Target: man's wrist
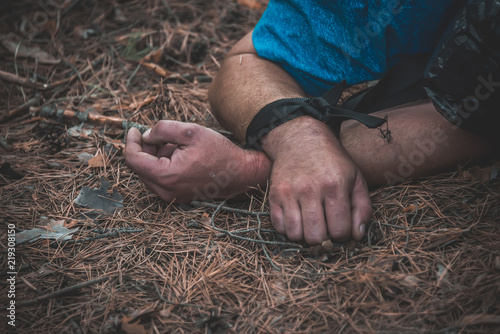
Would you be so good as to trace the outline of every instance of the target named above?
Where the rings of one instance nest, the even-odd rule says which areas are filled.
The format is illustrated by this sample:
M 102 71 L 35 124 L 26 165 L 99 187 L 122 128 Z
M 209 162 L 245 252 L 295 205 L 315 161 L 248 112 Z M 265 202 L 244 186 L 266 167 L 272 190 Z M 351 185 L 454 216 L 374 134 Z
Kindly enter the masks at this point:
M 327 125 L 320 121 L 310 116 L 301 116 L 283 124 L 275 128 L 262 138 L 262 148 L 273 161 L 282 155 L 298 147 L 302 147 L 306 144 L 310 144 L 313 140 L 315 145 L 319 146 L 326 142 L 338 142 L 338 140 Z

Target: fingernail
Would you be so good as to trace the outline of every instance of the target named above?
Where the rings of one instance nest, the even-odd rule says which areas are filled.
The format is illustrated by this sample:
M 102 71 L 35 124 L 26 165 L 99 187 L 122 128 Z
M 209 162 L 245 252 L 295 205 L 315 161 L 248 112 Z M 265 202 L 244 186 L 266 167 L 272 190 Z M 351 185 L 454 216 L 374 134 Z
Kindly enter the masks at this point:
M 143 136 L 149 136 L 149 135 L 151 131 L 151 129 L 149 129 L 143 133 Z
M 365 224 L 361 224 L 359 229 L 362 236 L 364 235 L 366 227 L 365 228 Z

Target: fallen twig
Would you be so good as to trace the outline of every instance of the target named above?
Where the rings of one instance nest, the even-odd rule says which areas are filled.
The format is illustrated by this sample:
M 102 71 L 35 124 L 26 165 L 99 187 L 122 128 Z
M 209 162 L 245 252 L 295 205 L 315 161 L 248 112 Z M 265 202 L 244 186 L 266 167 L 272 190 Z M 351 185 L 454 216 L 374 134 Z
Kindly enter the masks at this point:
M 267 251 L 265 244 L 262 244 L 262 249 L 266 257 L 269 261 L 273 267 L 275 269 L 279 271 L 281 269 L 275 265 L 273 261 L 270 257 Z M 260 232 L 262 222 L 261 224 L 261 222 L 260 215 L 257 215 L 258 223 L 258 236 L 263 242 L 264 240 Z
M 260 212 L 252 211 L 241 209 L 234 208 L 222 205 L 221 209 L 230 212 L 243 214 L 250 215 L 256 215 L 267 216 L 271 214 L 268 212 Z M 190 204 L 198 206 L 204 206 L 212 208 L 217 208 L 220 206 L 218 205 L 213 203 L 197 201 L 192 201 Z
M 271 241 L 261 240 L 243 237 L 235 234 L 229 231 L 219 228 L 215 226 L 215 217 L 218 212 L 222 209 L 225 202 L 224 200 L 222 203 L 217 206 L 211 217 L 211 226 L 217 231 L 234 238 L 237 239 L 247 241 L 264 244 L 275 245 L 285 246 L 297 248 L 302 248 L 302 246 L 295 244 L 283 242 Z M 240 209 L 236 209 L 234 210 L 238 210 Z
M 122 128 L 126 130 L 132 127 L 139 129 L 143 133 L 149 129 L 149 127 L 139 124 L 130 121 L 122 118 L 110 116 L 106 116 L 91 112 L 82 112 L 70 110 L 57 109 L 54 107 L 45 106 L 40 109 L 40 114 L 45 117 L 53 117 L 71 119 L 77 119 L 82 122 L 87 122 L 87 121 L 100 124 L 103 124 L 118 128 Z
M 28 108 L 32 106 L 37 106 L 40 102 L 40 97 L 38 93 L 37 93 L 34 98 L 31 99 L 27 101 L 27 102 L 16 108 L 11 110 L 7 113 L 3 115 L 0 115 L 0 121 L 13 117 L 22 112 Z
M 77 284 L 73 285 L 51 293 L 41 296 L 37 297 L 33 299 L 17 303 L 16 306 L 21 307 L 32 305 L 45 300 L 53 298 L 58 297 L 65 294 L 79 289 L 85 287 L 101 283 L 106 281 L 110 278 L 106 276 L 95 279 Z
M 42 84 L 34 82 L 33 83 L 30 79 L 24 78 L 14 74 L 0 70 L 0 79 L 14 84 L 19 85 L 26 87 L 33 88 L 39 90 L 45 90 L 49 88 L 50 87 L 46 84 Z

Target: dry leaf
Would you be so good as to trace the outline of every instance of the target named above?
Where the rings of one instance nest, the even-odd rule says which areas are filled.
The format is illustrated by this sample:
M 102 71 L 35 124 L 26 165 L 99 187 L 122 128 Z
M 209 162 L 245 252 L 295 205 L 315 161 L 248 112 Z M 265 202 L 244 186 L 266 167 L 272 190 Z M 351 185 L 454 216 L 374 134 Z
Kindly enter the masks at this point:
M 105 136 L 104 138 L 106 142 L 107 143 L 111 145 L 117 149 L 122 151 L 125 149 L 125 145 L 121 140 L 117 139 L 112 139 L 108 137 Z
M 419 281 L 419 280 L 416 276 L 412 275 L 406 275 L 404 279 L 400 282 L 404 285 L 409 288 L 414 288 L 418 287 Z
M 70 229 L 68 228 L 72 228 L 76 226 L 79 222 L 76 220 L 71 220 L 70 222 L 66 223 L 64 223 L 64 227 Z
M 163 77 L 166 77 L 169 73 L 167 70 L 156 64 L 148 62 L 142 62 L 141 64 L 145 67 L 152 70 L 157 74 Z
M 429 242 L 425 249 L 433 249 L 441 246 L 457 239 L 460 237 L 462 232 L 459 230 L 455 231 L 450 231 L 446 233 L 434 235 L 429 236 Z
M 124 316 L 121 322 L 121 329 L 127 334 L 147 334 L 147 332 L 144 326 L 139 324 L 140 319 L 135 320 L 135 322 L 131 322 L 135 319 L 125 316 Z
M 322 243 L 321 247 L 326 251 L 329 252 L 334 250 L 334 246 L 331 240 L 326 240 Z
M 34 242 L 40 239 L 47 239 L 47 243 L 50 240 L 63 240 L 63 241 L 72 239 L 72 234 L 78 231 L 79 227 L 71 230 L 64 227 L 64 220 L 58 220 L 58 221 L 42 218 L 39 225 L 37 225 L 41 227 L 37 228 L 23 231 L 15 234 L 16 238 L 16 244 L 21 244 L 27 242 Z
M 284 302 L 287 298 L 287 294 L 286 293 L 287 289 L 283 281 L 276 281 L 268 285 L 271 293 L 270 295 L 274 301 L 280 303 Z
M 91 36 L 93 36 L 97 34 L 97 32 L 93 29 L 86 29 L 81 26 L 76 26 L 73 31 L 74 36 L 83 39 L 87 39 Z
M 96 155 L 88 161 L 89 166 L 92 167 L 102 167 L 109 166 L 105 163 L 105 159 L 100 151 L 98 151 Z
M 18 57 L 29 57 L 33 59 L 37 59 L 39 63 L 44 64 L 59 64 L 61 60 L 55 58 L 37 47 L 28 47 L 17 41 L 6 39 L 2 40 L 2 45 L 8 50 L 14 54 Z
M 443 279 L 446 280 L 446 277 L 448 272 L 448 268 L 439 263 L 438 264 L 438 270 L 436 271 L 437 281 L 437 285 L 440 286 L 440 284 Z
M 152 53 L 152 57 L 154 62 L 157 64 L 160 62 L 163 56 L 163 48 L 160 48 Z
M 143 58 L 140 62 L 140 63 L 147 62 L 154 62 L 155 64 L 159 64 L 163 56 L 164 51 L 163 48 L 159 48 L 158 50 L 153 51 Z
M 497 256 L 495 259 L 495 269 L 500 270 L 500 256 Z
M 416 206 L 413 204 L 410 205 L 406 207 L 402 210 L 402 213 L 408 213 L 412 212 L 416 210 Z
M 256 0 L 237 0 L 238 4 L 249 7 L 249 8 L 256 9 L 260 9 L 262 6 L 263 5 Z
M 104 113 L 103 107 L 98 103 L 94 104 L 92 108 L 94 113 L 96 113 L 100 115 L 103 115 Z
M 159 311 L 159 315 L 163 318 L 166 318 L 170 316 L 171 314 L 171 313 L 175 307 L 175 305 L 171 305 L 166 309 L 162 309 L 164 310 Z
M 54 20 L 50 20 L 46 22 L 44 26 L 44 29 L 49 32 L 52 37 L 54 37 L 57 32 L 57 24 Z
M 50 269 L 50 264 L 46 264 L 48 263 L 44 264 L 43 264 L 37 272 L 37 275 L 40 277 L 44 277 L 54 273 L 56 272 L 51 268 Z
M 490 179 L 491 173 L 491 169 L 490 167 L 480 168 L 479 166 L 475 166 L 466 171 L 462 172 L 465 179 L 470 180 L 474 182 L 480 182 L 485 183 L 489 181 Z
M 115 189 L 113 189 L 113 195 L 108 194 L 108 190 L 111 184 L 105 178 L 101 178 L 101 188 L 90 188 L 86 186 L 83 186 L 78 196 L 73 202 L 78 205 L 91 208 L 92 209 L 107 212 L 105 213 L 111 214 L 115 212 L 115 210 L 123 208 L 123 196 Z
M 211 226 L 211 219 L 209 214 L 207 213 L 203 213 L 200 220 L 198 221 L 202 224 L 207 226 Z
M 85 153 L 81 153 L 77 156 L 80 163 L 84 164 L 88 164 L 89 160 L 93 158 L 94 156 L 91 154 L 87 153 L 83 152 Z
M 114 20 L 118 23 L 123 24 L 128 22 L 127 19 L 124 14 L 122 10 L 117 6 L 115 6 L 114 15 Z
M 309 254 L 318 259 L 321 255 L 320 261 L 324 261 L 328 258 L 327 254 L 332 253 L 339 250 L 338 249 L 334 244 L 333 244 L 331 240 L 326 240 L 320 245 L 311 246 L 309 250 Z
M 63 220 L 52 220 L 52 219 L 49 221 L 45 219 L 41 219 L 40 224 L 37 225 L 41 227 L 42 228 L 44 228 L 48 230 L 52 229 L 54 227 L 59 226 L 63 226 L 65 225 L 65 221 Z
M 136 109 L 144 106 L 156 100 L 157 96 L 154 97 L 150 96 L 139 102 L 130 103 L 129 108 L 134 109 Z
M 472 288 L 476 288 L 484 279 L 487 276 L 486 273 L 482 273 L 484 274 L 479 275 L 475 280 L 472 286 Z

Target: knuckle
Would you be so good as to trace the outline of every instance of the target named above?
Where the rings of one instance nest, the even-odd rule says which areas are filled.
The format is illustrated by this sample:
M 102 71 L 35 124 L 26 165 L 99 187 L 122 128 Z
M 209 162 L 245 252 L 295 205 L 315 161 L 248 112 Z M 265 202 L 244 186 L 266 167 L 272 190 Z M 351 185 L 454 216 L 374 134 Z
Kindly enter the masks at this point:
M 338 174 L 335 174 L 331 175 L 323 180 L 324 184 L 327 188 L 334 189 L 338 189 L 342 188 L 347 185 L 348 181 L 349 183 L 350 178 L 349 176 L 342 173 Z
M 305 197 L 310 197 L 316 193 L 316 188 L 311 182 L 305 181 L 306 182 L 303 181 L 298 184 L 299 188 L 299 194 Z
M 156 123 L 152 130 L 162 132 L 167 130 L 170 124 L 170 121 L 166 120 L 161 120 Z
M 198 128 L 195 124 L 184 124 L 184 127 L 181 132 L 182 136 L 186 139 L 191 139 L 195 137 L 198 131 L 197 132 Z
M 325 187 L 330 190 L 334 190 L 339 188 L 340 182 L 337 178 L 329 178 L 324 181 L 324 183 Z
M 270 194 L 270 195 L 275 202 L 278 198 L 283 197 L 289 197 L 292 192 L 291 185 L 287 183 L 281 182 L 276 184 L 276 183 L 271 185 Z
M 346 182 L 335 179 L 331 179 L 326 181 L 325 182 L 325 196 L 331 199 L 336 200 L 340 199 L 346 192 L 345 190 L 346 188 Z

